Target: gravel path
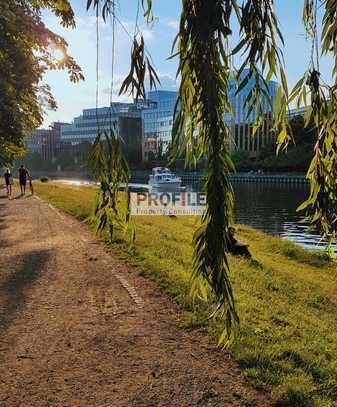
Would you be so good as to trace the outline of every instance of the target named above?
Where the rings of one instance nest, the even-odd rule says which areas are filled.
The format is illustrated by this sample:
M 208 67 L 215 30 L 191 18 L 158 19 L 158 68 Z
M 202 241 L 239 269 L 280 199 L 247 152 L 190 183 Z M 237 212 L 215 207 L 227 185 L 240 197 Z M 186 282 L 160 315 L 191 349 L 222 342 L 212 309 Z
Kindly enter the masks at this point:
M 190 406 L 271 406 L 272 402 L 267 395 L 259 394 L 244 382 L 237 367 L 220 351 L 210 348 L 200 336 L 181 328 L 179 309 L 151 283 L 123 264 L 108 251 L 104 244 L 94 237 L 85 225 L 36 198 L 30 196 L 8 200 L 2 188 L 0 194 L 0 407 L 59 407 Z

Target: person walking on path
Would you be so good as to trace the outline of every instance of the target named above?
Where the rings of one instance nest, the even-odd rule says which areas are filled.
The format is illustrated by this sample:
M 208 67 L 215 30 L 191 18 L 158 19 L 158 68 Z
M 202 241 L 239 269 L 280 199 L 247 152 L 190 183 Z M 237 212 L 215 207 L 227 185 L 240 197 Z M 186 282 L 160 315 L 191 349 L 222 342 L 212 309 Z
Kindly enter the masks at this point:
M 11 197 L 12 193 L 13 178 L 11 173 L 9 169 L 10 168 L 7 168 L 4 174 L 5 183 L 6 183 L 7 194 L 9 198 Z
M 34 195 L 34 189 L 31 175 L 29 179 L 29 184 L 31 195 Z
M 30 178 L 30 175 L 28 171 L 24 166 L 25 165 L 21 165 L 19 169 L 19 181 L 20 185 L 21 195 L 25 195 L 26 185 L 27 181 L 27 177 Z

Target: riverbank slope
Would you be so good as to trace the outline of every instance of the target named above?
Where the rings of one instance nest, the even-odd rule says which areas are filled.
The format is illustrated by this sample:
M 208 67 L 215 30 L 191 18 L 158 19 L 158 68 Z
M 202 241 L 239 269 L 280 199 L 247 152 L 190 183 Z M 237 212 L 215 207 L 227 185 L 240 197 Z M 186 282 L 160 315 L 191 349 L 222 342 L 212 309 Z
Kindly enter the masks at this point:
M 239 237 L 248 240 L 253 257 L 262 265 L 257 267 L 243 259 L 230 258 L 231 272 L 241 323 L 241 336 L 230 352 L 243 369 L 243 373 L 255 386 L 270 389 L 276 401 L 289 406 L 335 406 L 337 402 L 337 335 L 336 331 L 337 315 L 337 265 L 329 263 L 320 253 L 312 253 L 286 241 L 240 225 L 238 231 Z M 124 261 L 137 268 L 140 274 L 153 279 L 185 309 L 185 326 L 206 334 L 213 342 L 223 327 L 220 323 L 207 320 L 208 305 L 201 305 L 192 312 L 188 294 L 192 252 L 191 241 L 197 218 L 188 217 L 174 219 L 163 217 L 136 217 L 136 238 L 135 250 L 131 254 L 121 240 L 117 239 L 112 248 Z M 89 187 L 73 187 L 50 183 L 46 184 L 36 183 L 36 191 L 41 198 L 82 220 L 91 213 L 96 190 Z

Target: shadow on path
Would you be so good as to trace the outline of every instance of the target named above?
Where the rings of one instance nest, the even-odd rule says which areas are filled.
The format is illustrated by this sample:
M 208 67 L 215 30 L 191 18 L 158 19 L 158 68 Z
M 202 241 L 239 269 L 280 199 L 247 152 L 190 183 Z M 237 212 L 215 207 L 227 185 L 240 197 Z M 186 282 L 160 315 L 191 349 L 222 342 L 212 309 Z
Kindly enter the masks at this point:
M 14 320 L 17 313 L 19 311 L 24 307 L 27 296 L 27 292 L 42 275 L 44 267 L 50 257 L 50 251 L 45 250 L 43 251 L 32 251 L 20 256 L 20 264 L 17 265 L 17 270 L 14 270 L 0 286 L 0 307 L 0 335 L 7 329 Z
M 8 225 L 6 224 L 6 220 L 5 218 L 7 217 L 6 208 L 6 203 L 0 201 L 0 230 L 4 230 L 8 228 Z M 1 233 L 0 236 L 0 249 L 5 246 L 5 242 L 3 239 L 3 237 Z M 4 196 L 0 196 L 1 199 Z M 6 195 L 5 198 L 7 198 L 8 199 Z

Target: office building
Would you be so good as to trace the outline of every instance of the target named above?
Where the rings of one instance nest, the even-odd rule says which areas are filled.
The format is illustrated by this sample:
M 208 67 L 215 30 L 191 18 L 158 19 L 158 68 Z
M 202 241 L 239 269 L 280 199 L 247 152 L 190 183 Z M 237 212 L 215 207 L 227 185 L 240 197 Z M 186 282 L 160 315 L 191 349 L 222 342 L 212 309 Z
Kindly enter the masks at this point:
M 233 113 L 232 117 L 229 115 L 226 116 L 226 122 L 229 126 L 231 135 L 229 147 L 232 152 L 237 150 L 247 152 L 251 158 L 255 158 L 263 147 L 274 139 L 275 135 L 271 133 L 271 124 L 272 114 L 270 106 L 266 98 L 262 98 L 262 107 L 265 114 L 266 112 L 266 119 L 253 136 L 253 124 L 257 117 L 257 111 L 255 108 L 248 116 L 248 108 L 245 104 L 245 100 L 255 85 L 255 77 L 253 76 L 247 83 L 245 87 L 237 94 L 239 83 L 233 78 L 230 83 L 230 94 L 229 98 Z M 272 104 L 274 104 L 278 88 L 278 84 L 274 81 L 270 81 L 266 90 L 271 100 Z M 241 81 L 245 78 L 250 70 L 244 70 L 241 75 Z M 261 87 L 265 86 L 261 82 Z
M 61 145 L 69 144 L 74 148 L 82 142 L 91 143 L 95 140 L 98 130 L 102 131 L 107 130 L 112 126 L 124 141 L 129 160 L 136 164 L 143 160 L 147 161 L 161 153 L 165 154 L 171 141 L 172 135 L 173 117 L 178 95 L 176 91 L 155 90 L 148 92 L 146 101 L 140 101 L 132 103 L 113 103 L 111 107 L 86 109 L 81 116 L 74 118 L 72 125 L 61 126 Z M 256 157 L 260 149 L 272 139 L 270 124 L 267 120 L 253 137 L 253 123 L 256 117 L 256 111 L 252 111 L 247 118 L 247 108 L 244 104 L 245 99 L 255 84 L 255 78 L 251 78 L 243 89 L 236 95 L 238 84 L 233 76 L 229 85 L 229 98 L 233 111 L 233 115 L 225 114 L 225 120 L 230 129 L 231 135 L 229 147 L 232 151 L 241 150 L 248 152 L 251 157 Z M 268 90 L 271 101 L 275 100 L 278 84 L 271 81 L 268 85 Z M 266 99 L 262 104 L 266 112 L 270 110 Z M 243 70 L 242 79 L 248 74 L 249 70 Z
M 141 112 L 144 107 L 143 102 L 137 103 L 113 103 L 110 109 L 109 107 L 87 109 L 83 110 L 83 114 L 75 118 L 72 124 L 66 126 L 62 126 L 61 131 L 61 145 L 68 151 L 72 150 L 75 154 L 77 150 L 83 150 L 80 145 L 84 144 L 93 143 L 99 131 L 101 132 L 110 130 L 112 128 L 120 138 L 124 149 L 125 155 L 130 164 L 139 164 L 142 160 L 142 127 Z
M 166 117 L 173 116 L 174 112 L 175 105 L 177 100 L 178 93 L 174 91 L 155 90 L 147 93 L 148 107 L 142 109 L 142 117 L 144 125 L 144 137 L 158 137 L 159 127 L 161 121 Z
M 29 153 L 36 153 L 40 155 L 43 160 L 47 161 L 51 161 L 55 160 L 55 158 L 60 148 L 61 127 L 68 124 L 60 122 L 55 122 L 47 129 L 36 129 L 33 133 L 26 137 L 26 147 Z
M 61 131 L 61 141 L 73 144 L 79 143 L 82 141 L 86 141 L 93 142 L 97 135 L 98 131 L 108 130 L 113 126 L 114 128 L 117 124 L 117 119 L 122 117 L 125 118 L 141 118 L 141 110 L 139 106 L 133 103 L 113 103 L 111 107 L 104 107 L 96 109 L 95 108 L 83 110 L 82 115 L 75 117 L 72 124 L 66 126 L 62 126 Z
M 162 154 L 166 154 L 168 151 L 169 144 L 171 143 L 172 137 L 173 116 L 167 116 L 159 120 L 158 125 L 158 138 L 161 149 Z
M 151 157 L 157 156 L 160 150 L 166 150 L 169 142 L 171 140 L 172 126 L 172 120 L 178 95 L 176 91 L 155 90 L 147 93 L 147 101 L 148 105 L 142 110 L 142 115 L 144 132 L 143 147 L 143 160 L 147 161 Z M 164 125 L 167 121 L 171 121 L 169 126 Z M 164 132 L 166 134 L 163 139 Z

